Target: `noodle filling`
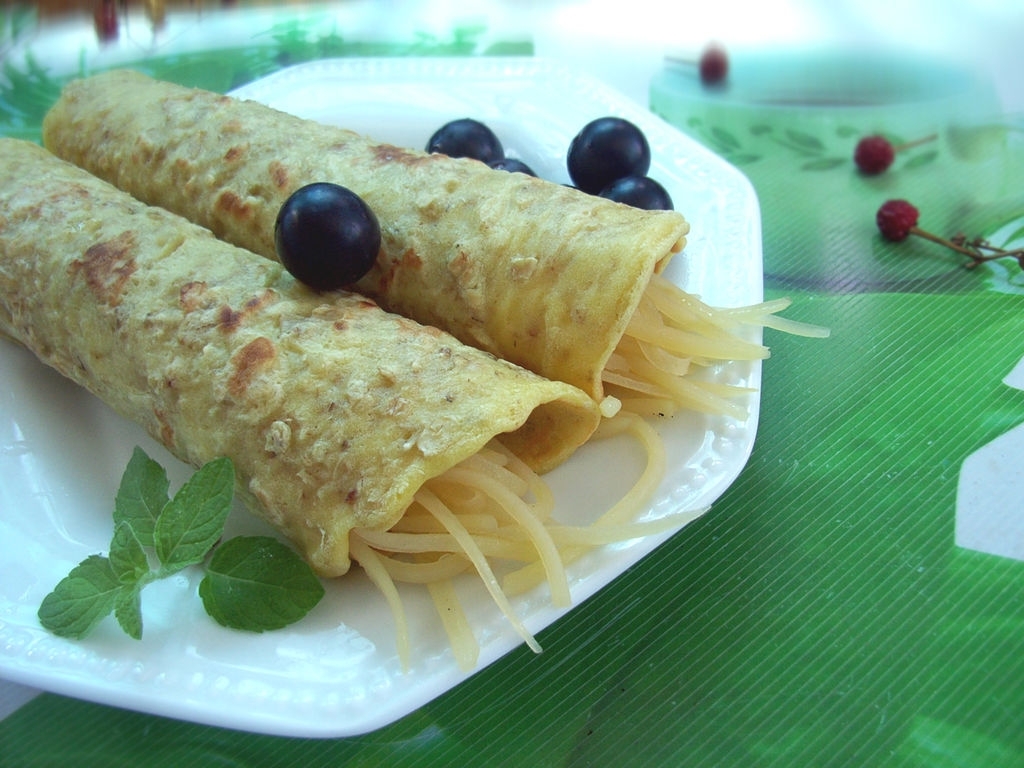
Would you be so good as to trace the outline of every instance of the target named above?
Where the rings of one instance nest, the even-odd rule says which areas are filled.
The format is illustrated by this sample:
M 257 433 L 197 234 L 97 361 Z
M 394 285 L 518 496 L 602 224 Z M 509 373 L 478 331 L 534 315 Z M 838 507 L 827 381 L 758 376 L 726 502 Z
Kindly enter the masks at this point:
M 655 274 L 648 285 L 636 310 L 602 374 L 607 393 L 621 401 L 623 410 L 642 415 L 670 415 L 684 409 L 742 419 L 746 417 L 746 410 L 735 402 L 735 398 L 751 391 L 747 388 L 715 382 L 708 377 L 710 366 L 726 362 L 767 359 L 770 350 L 762 344 L 744 337 L 753 328 L 769 327 L 797 335 L 812 337 L 828 336 L 827 331 L 818 327 L 778 317 L 777 313 L 787 308 L 791 302 L 786 298 L 735 309 L 719 309 L 708 306 L 697 297 L 687 293 L 661 275 Z
M 653 428 L 637 416 L 624 414 L 603 423 L 594 439 L 627 432 L 639 440 L 646 454 L 646 466 L 638 479 L 616 504 L 589 526 L 562 525 L 553 516 L 555 500 L 547 483 L 495 439 L 484 450 L 424 484 L 399 522 L 387 530 L 357 529 L 350 534 L 351 553 L 386 599 L 395 620 L 398 654 L 404 666 L 409 667 L 410 642 L 408 626 L 398 584 L 426 586 L 460 667 L 468 671 L 476 665 L 480 648 L 456 593 L 455 580 L 465 574 L 474 574 L 514 629 L 535 653 L 542 649 L 513 609 L 510 598 L 547 583 L 553 606 L 568 607 L 572 601 L 567 566 L 597 546 L 636 539 L 672 529 L 697 517 L 703 510 L 674 513 L 654 520 L 635 522 L 661 480 L 665 469 L 664 447 Z

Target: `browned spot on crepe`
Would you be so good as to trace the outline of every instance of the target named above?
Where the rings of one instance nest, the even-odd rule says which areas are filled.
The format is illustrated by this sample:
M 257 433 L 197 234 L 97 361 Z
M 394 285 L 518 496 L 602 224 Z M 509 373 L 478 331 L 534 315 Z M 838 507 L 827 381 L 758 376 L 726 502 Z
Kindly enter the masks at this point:
M 275 186 L 279 189 L 284 189 L 288 184 L 289 176 L 287 168 L 279 162 L 275 161 L 269 165 L 269 170 L 271 178 Z
M 203 281 L 189 281 L 179 290 L 179 303 L 185 313 L 196 311 L 206 305 L 205 299 L 207 291 L 207 284 Z
M 125 284 L 136 269 L 135 255 L 136 237 L 132 231 L 126 231 L 113 239 L 95 244 L 87 249 L 81 258 L 72 262 L 70 268 L 73 273 L 79 273 L 83 275 L 89 288 L 97 298 L 110 306 L 117 306 L 120 302 Z
M 276 351 L 273 343 L 265 337 L 258 337 L 244 346 L 232 359 L 233 372 L 228 382 L 228 393 L 235 397 L 239 397 L 243 395 L 256 375 L 270 365 L 276 356 Z
M 262 308 L 270 304 L 275 295 L 273 291 L 269 289 L 247 300 L 241 310 L 236 310 L 228 306 L 222 307 L 219 313 L 218 322 L 220 329 L 227 333 L 234 331 L 243 323 L 246 318 L 255 314 Z
M 388 144 L 377 144 L 372 150 L 375 158 L 378 162 L 387 163 L 397 163 L 411 166 L 433 161 L 434 156 L 421 153 L 411 152 L 403 148 Z
M 243 220 L 252 217 L 252 207 L 234 192 L 230 190 L 224 190 L 216 199 L 215 206 L 218 211 L 222 211 L 231 217 Z
M 168 419 L 166 412 L 161 409 L 154 409 L 154 414 L 160 426 L 160 438 L 164 445 L 170 447 L 175 445 L 174 441 L 175 437 L 173 428 Z

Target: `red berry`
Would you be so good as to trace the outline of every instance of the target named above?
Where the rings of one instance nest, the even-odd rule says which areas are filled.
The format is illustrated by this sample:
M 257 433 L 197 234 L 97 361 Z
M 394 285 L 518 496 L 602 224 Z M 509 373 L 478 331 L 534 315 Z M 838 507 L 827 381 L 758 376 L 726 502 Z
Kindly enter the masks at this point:
M 896 199 L 885 202 L 879 209 L 876 215 L 876 223 L 882 235 L 886 238 L 893 241 L 901 241 L 907 238 L 918 222 L 919 212 L 917 208 L 905 200 Z
M 708 86 L 720 83 L 727 77 L 729 61 L 724 49 L 720 46 L 712 44 L 702 54 L 699 61 L 699 70 L 701 81 Z
M 862 139 L 857 145 L 854 155 L 854 161 L 862 173 L 869 175 L 877 175 L 888 169 L 894 160 L 895 152 L 893 145 L 884 136 L 874 135 Z
M 94 9 L 94 24 L 98 40 L 103 44 L 117 40 L 119 34 L 118 29 L 117 7 L 115 0 L 101 0 Z

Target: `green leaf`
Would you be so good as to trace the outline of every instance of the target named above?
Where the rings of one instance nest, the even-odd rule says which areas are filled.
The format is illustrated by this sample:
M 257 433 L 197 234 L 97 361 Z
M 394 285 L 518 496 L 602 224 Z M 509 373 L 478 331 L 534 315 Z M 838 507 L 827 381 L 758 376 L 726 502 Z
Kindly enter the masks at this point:
M 301 619 L 320 601 L 324 593 L 323 586 L 310 567 L 298 554 L 273 537 L 235 537 L 219 547 L 211 559 L 205 576 L 199 586 L 199 593 L 208 614 L 223 626 L 255 632 L 281 628 Z
M 824 144 L 816 136 L 800 131 L 789 129 L 786 132 L 786 136 L 790 142 L 796 146 L 806 151 L 813 152 L 820 152 L 825 150 Z
M 149 457 L 140 447 L 136 447 L 123 475 L 115 499 L 114 519 L 115 525 L 125 522 L 129 524 L 142 545 L 152 547 L 154 543 L 153 534 L 157 518 L 168 501 L 168 481 L 166 472 L 160 464 Z
M 156 522 L 154 533 L 154 546 L 163 568 L 160 574 L 165 576 L 202 561 L 208 552 L 222 536 L 224 525 L 231 506 L 234 482 L 234 469 L 229 459 L 223 457 L 209 462 L 199 469 L 179 490 L 164 508 Z
M 1023 226 L 1014 232 L 1005 240 L 1004 247 L 1009 248 L 1015 247 L 1018 240 L 1024 241 L 1024 226 Z
M 723 149 L 735 150 L 740 148 L 741 144 L 731 132 L 718 126 L 711 127 L 711 136 L 714 142 Z
M 534 54 L 534 44 L 530 41 L 509 41 L 503 42 L 499 41 L 490 45 L 483 51 L 483 55 L 490 56 L 530 56 Z
M 936 160 L 939 154 L 936 150 L 916 154 L 910 158 L 902 165 L 902 169 L 908 170 L 918 168 L 926 165 Z
M 743 165 L 759 161 L 761 159 L 761 155 L 750 153 L 739 153 L 735 154 L 727 154 L 726 157 L 731 164 L 735 165 Z
M 148 557 L 143 547 L 130 524 L 123 521 L 116 526 L 109 553 L 109 558 L 113 572 L 121 584 L 133 585 L 137 583 L 150 572 Z
M 143 623 L 141 609 L 141 586 L 137 585 L 133 588 L 124 588 L 116 599 L 114 610 L 115 617 L 125 633 L 137 640 L 142 639 Z
M 800 166 L 801 170 L 816 171 L 823 171 L 830 170 L 848 163 L 850 161 L 846 158 L 822 158 L 809 161 Z
M 105 617 L 113 611 L 122 592 L 125 588 L 117 577 L 108 559 L 99 555 L 91 555 L 74 568 L 43 600 L 37 614 L 42 626 L 58 636 L 79 639 L 83 638 Z

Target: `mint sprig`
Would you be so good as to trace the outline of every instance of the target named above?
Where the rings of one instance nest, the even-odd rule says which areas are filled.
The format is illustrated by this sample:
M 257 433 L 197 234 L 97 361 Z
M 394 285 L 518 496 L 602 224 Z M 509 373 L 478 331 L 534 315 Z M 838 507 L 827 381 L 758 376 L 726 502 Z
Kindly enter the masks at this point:
M 319 602 L 325 592 L 321 583 L 306 562 L 290 548 L 267 536 L 236 537 L 218 547 L 232 502 L 235 471 L 229 458 L 218 458 L 202 466 L 171 498 L 165 469 L 137 446 L 128 464 L 115 497 L 114 532 L 107 556 L 91 555 L 70 571 L 43 600 L 37 614 L 43 627 L 59 636 L 82 640 L 111 612 L 127 635 L 141 640 L 143 629 L 141 593 L 146 585 L 204 561 L 212 548 L 217 548 L 198 590 L 208 614 L 224 626 L 256 632 L 279 628 L 299 620 Z

